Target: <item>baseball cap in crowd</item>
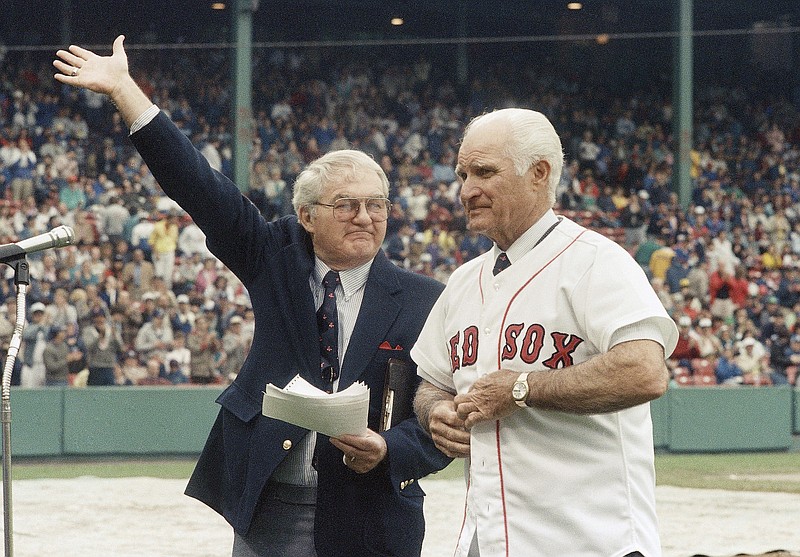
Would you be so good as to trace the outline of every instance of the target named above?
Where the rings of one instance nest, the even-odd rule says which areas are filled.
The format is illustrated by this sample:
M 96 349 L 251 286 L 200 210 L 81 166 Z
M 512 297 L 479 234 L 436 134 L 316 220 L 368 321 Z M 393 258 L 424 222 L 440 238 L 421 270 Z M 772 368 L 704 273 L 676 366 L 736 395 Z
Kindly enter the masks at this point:
M 769 304 L 776 304 L 778 303 L 778 299 L 776 296 L 772 295 L 771 295 L 767 297 L 766 302 Z
M 32 314 L 39 311 L 44 312 L 46 308 L 45 304 L 41 302 L 37 302 L 33 304 L 32 305 L 30 310 Z
M 701 318 L 698 323 L 699 328 L 704 328 L 711 327 L 712 323 L 710 319 L 708 318 Z
M 690 286 L 690 282 L 689 279 L 685 278 L 683 280 L 682 278 L 679 282 L 680 287 L 686 287 Z
M 189 303 L 189 299 L 188 295 L 184 294 L 179 294 L 176 298 L 177 303 Z
M 691 318 L 688 316 L 684 315 L 679 318 L 679 325 L 684 327 L 688 327 L 691 326 Z
M 790 339 L 791 342 L 800 342 L 800 335 L 796 334 L 794 335 L 792 335 Z
M 230 318 L 229 322 L 231 325 L 236 324 L 241 324 L 243 321 L 242 317 L 237 315 L 235 315 Z
M 742 346 L 746 347 L 755 345 L 755 339 L 751 337 L 746 337 L 746 338 L 742 340 Z

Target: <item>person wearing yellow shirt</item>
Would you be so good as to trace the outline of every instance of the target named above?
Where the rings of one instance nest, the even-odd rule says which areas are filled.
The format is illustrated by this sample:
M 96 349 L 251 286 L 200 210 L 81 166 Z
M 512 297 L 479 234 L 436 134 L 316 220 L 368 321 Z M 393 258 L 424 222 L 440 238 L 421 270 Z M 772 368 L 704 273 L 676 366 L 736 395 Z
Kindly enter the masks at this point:
M 649 266 L 652 277 L 664 280 L 666 279 L 666 273 L 672 262 L 672 260 L 675 255 L 675 251 L 668 246 L 662 246 L 662 247 L 654 251 L 651 256 L 649 262 Z
M 172 278 L 175 262 L 175 258 L 179 233 L 178 218 L 177 214 L 171 213 L 164 216 L 155 224 L 148 241 L 151 247 L 155 276 L 161 277 L 164 281 L 168 288 L 172 288 Z

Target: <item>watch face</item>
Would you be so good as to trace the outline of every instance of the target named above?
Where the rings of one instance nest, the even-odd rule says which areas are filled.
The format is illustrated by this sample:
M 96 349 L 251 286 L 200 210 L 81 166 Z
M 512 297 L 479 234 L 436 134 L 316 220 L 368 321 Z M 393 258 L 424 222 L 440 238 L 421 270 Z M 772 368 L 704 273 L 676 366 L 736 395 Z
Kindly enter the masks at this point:
M 512 391 L 512 397 L 516 400 L 521 400 L 526 397 L 527 393 L 526 385 L 520 382 L 514 384 Z

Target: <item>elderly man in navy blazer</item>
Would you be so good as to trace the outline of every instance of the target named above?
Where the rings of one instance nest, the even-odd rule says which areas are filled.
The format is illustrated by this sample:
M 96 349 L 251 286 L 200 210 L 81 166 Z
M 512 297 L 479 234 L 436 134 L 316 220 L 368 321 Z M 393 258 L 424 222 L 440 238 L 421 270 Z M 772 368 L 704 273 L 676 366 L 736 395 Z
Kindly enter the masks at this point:
M 422 508 L 423 492 L 415 480 L 445 467 L 450 460 L 437 450 L 414 416 L 378 434 L 387 361 L 391 358 L 405 360 L 442 288 L 438 282 L 398 269 L 379 250 L 386 233 L 388 178 L 373 160 L 359 151 L 334 151 L 311 163 L 296 181 L 293 201 L 297 215 L 267 223 L 231 181 L 210 167 L 204 158 L 162 111 L 157 109 L 130 77 L 122 36 L 114 40 L 112 56 L 102 57 L 74 45 L 56 53 L 57 81 L 109 95 L 130 128 L 132 141 L 164 191 L 185 209 L 207 236 L 208 247 L 248 287 L 257 321 L 251 351 L 235 381 L 217 399 L 222 407 L 186 491 L 222 514 L 234 529 L 233 557 L 296 556 L 420 555 L 424 528 Z M 321 389 L 340 390 L 359 380 L 370 386 L 369 432 L 363 436 L 347 435 L 334 439 L 261 415 L 262 392 L 268 382 L 283 388 L 297 373 Z M 327 362 L 321 348 L 317 312 L 327 296 L 335 298 L 335 340 L 327 348 L 333 355 Z M 330 271 L 339 272 L 335 280 L 322 282 Z

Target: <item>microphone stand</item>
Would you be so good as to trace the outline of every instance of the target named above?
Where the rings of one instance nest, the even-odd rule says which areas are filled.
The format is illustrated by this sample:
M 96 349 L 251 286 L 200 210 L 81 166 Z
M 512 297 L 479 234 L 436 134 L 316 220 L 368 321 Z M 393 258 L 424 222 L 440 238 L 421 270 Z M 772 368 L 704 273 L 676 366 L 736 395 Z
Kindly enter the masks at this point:
M 24 252 L 8 261 L 2 261 L 13 268 L 15 273 L 14 282 L 16 289 L 16 312 L 15 325 L 9 346 L 2 376 L 2 406 L 0 412 L 0 423 L 2 423 L 2 468 L 5 557 L 13 557 L 13 520 L 11 478 L 11 414 L 10 391 L 13 368 L 21 345 L 26 313 L 26 295 L 29 284 L 29 267 Z

